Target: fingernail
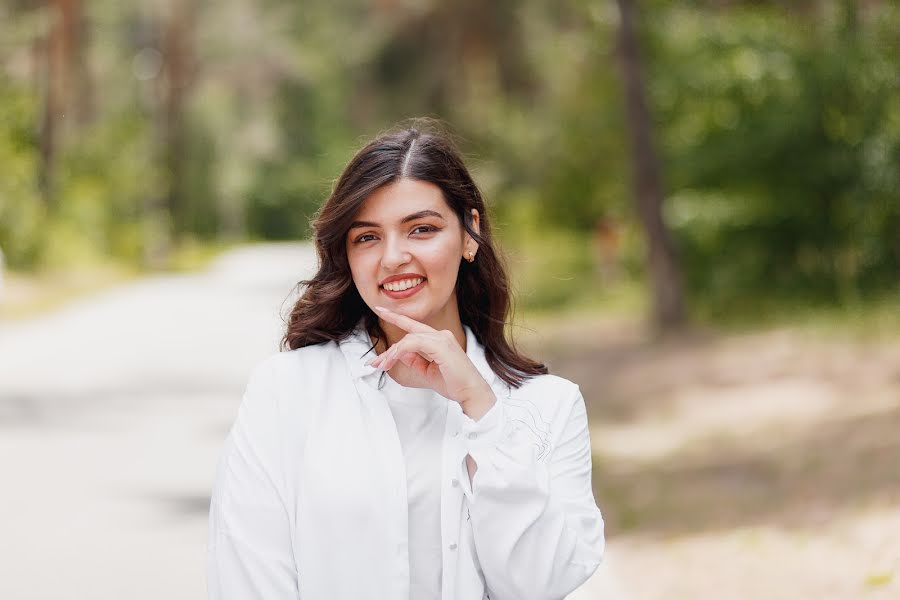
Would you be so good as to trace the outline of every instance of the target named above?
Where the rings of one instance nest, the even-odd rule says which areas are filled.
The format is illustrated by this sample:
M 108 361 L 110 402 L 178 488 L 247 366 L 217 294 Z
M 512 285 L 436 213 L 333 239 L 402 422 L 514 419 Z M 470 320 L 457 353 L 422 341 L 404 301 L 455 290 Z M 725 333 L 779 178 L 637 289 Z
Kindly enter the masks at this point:
M 387 308 L 379 306 L 375 306 L 374 309 L 381 312 L 384 312 L 388 310 Z

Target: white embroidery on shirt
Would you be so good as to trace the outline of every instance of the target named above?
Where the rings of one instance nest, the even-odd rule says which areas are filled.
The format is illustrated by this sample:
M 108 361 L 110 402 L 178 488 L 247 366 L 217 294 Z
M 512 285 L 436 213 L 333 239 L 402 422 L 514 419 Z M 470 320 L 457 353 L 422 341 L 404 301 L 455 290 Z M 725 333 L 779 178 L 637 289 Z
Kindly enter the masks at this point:
M 550 422 L 544 419 L 538 407 L 533 401 L 522 399 L 507 398 L 505 402 L 508 419 L 507 431 L 504 432 L 504 438 L 509 438 L 519 432 L 524 433 L 532 439 L 536 449 L 536 457 L 538 461 L 545 460 L 552 450 L 552 444 L 550 436 Z

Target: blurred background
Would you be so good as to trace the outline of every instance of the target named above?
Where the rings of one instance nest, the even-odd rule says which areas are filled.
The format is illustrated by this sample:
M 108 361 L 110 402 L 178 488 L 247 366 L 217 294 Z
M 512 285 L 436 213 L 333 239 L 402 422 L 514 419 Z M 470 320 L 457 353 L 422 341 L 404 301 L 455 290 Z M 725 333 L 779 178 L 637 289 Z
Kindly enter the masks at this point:
M 513 335 L 524 349 L 582 387 L 591 417 L 596 498 L 607 519 L 609 561 L 579 593 L 581 598 L 898 598 L 900 589 L 900 6 L 889 0 L 644 0 L 304 0 L 0 0 L 0 565 L 0 598 L 203 598 L 206 515 L 215 462 L 253 364 L 278 349 L 283 315 L 316 262 L 308 240 L 310 220 L 348 159 L 371 137 L 410 117 L 436 118 L 454 133 L 487 200 L 517 291 Z

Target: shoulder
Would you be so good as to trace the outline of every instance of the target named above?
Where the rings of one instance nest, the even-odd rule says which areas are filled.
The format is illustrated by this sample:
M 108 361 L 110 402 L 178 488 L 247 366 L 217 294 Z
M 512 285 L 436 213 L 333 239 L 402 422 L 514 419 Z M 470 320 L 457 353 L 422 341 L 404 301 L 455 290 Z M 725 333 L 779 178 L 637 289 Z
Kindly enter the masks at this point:
M 538 400 L 543 404 L 555 405 L 562 407 L 571 408 L 572 404 L 580 398 L 581 394 L 579 386 L 571 380 L 552 374 L 542 374 L 530 377 L 518 388 L 511 388 L 510 397 L 514 399 L 521 399 Z
M 546 423 L 550 429 L 560 429 L 578 409 L 579 402 L 583 406 L 584 402 L 578 385 L 567 379 L 553 374 L 543 374 L 531 377 L 518 388 L 510 388 L 509 397 L 505 398 L 506 412 L 513 418 L 526 418 L 538 422 Z
M 257 362 L 251 369 L 247 381 L 243 403 L 269 414 L 276 418 L 289 416 L 304 417 L 313 401 L 337 379 L 345 376 L 346 372 L 339 348 L 333 341 L 290 350 L 272 353 Z
M 236 427 L 256 440 L 267 439 L 273 444 L 282 443 L 294 445 L 302 444 L 309 425 L 321 401 L 334 386 L 335 382 L 346 375 L 345 367 L 336 361 L 340 356 L 340 351 L 333 342 L 329 342 L 291 350 L 271 353 L 254 364 L 250 371 L 236 421 Z M 300 449 L 296 447 L 286 455 L 295 456 Z
M 327 342 L 294 349 L 272 353 L 257 362 L 251 370 L 248 380 L 248 385 L 274 385 L 315 373 L 323 373 L 321 369 L 340 357 L 340 350 L 335 342 Z

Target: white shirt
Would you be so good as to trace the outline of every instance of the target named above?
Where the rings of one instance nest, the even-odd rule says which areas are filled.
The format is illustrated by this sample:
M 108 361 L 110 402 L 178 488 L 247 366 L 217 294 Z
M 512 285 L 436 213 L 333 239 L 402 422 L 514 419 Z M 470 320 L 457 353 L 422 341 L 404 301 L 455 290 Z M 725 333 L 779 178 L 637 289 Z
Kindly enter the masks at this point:
M 376 387 L 380 371 L 364 363 L 374 355 L 367 333 L 359 326 L 348 338 L 274 354 L 254 369 L 219 462 L 210 506 L 208 556 L 208 588 L 210 600 L 410 600 L 410 580 L 407 479 L 398 431 L 384 393 Z M 490 370 L 481 345 L 466 325 L 467 355 L 497 395 L 497 403 L 477 422 L 463 414 L 458 403 L 449 401 L 441 452 L 441 600 L 559 600 L 588 580 L 600 563 L 604 548 L 603 521 L 591 489 L 591 448 L 584 400 L 577 384 L 553 375 L 534 376 L 518 388 L 511 388 Z M 471 487 L 464 462 L 469 453 L 478 467 Z
M 396 424 L 405 462 L 407 485 L 410 576 L 410 597 L 419 600 L 440 600 L 442 551 L 440 521 L 442 443 L 450 400 L 429 389 L 404 387 L 386 373 L 383 377 L 385 395 Z

